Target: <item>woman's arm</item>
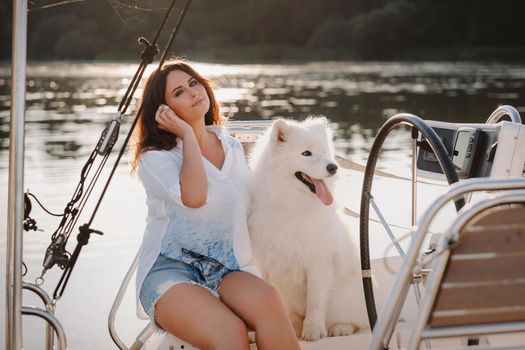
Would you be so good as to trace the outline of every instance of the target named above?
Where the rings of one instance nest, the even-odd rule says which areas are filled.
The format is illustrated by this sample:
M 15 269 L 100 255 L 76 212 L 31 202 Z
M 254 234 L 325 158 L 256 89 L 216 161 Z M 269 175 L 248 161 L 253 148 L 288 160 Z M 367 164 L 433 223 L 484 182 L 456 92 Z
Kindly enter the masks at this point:
M 197 141 L 193 131 L 182 137 L 183 147 L 183 160 L 180 178 L 181 194 L 181 199 L 185 206 L 193 208 L 197 208 L 202 206 L 207 202 L 208 183 L 201 152 Z
M 169 107 L 161 105 L 157 111 L 156 118 L 159 128 L 170 132 L 179 137 L 183 143 L 183 161 L 180 176 L 181 199 L 184 205 L 191 208 L 198 208 L 206 204 L 208 188 L 207 179 L 201 152 L 193 130 L 190 125 L 175 114 Z

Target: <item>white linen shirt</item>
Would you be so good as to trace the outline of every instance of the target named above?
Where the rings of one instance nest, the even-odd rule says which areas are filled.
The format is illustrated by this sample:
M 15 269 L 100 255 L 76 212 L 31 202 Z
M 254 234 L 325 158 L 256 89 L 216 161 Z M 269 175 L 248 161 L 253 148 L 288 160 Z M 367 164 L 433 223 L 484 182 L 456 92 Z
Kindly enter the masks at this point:
M 190 208 L 185 206 L 181 200 L 180 179 L 183 155 L 183 142 L 179 139 L 176 147 L 170 150 L 150 150 L 141 155 L 138 164 L 138 175 L 145 189 L 148 211 L 143 239 L 140 249 L 136 279 L 137 313 L 138 317 L 144 319 L 148 318 L 138 298 L 143 281 L 160 253 L 177 260 L 182 248 L 216 259 L 229 269 L 247 271 L 259 276 L 259 272 L 252 262 L 251 248 L 247 225 L 247 207 L 249 199 L 248 183 L 250 172 L 246 163 L 242 146 L 236 139 L 225 134 L 221 128 L 216 126 L 206 126 L 207 130 L 213 132 L 221 142 L 225 157 L 221 170 L 203 157 L 208 184 L 207 202 L 201 208 Z

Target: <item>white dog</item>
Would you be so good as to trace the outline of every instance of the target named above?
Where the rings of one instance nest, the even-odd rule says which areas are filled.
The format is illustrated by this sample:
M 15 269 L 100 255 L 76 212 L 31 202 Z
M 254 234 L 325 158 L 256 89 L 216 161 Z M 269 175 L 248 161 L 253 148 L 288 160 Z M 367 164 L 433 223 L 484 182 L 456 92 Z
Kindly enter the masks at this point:
M 341 212 L 335 204 L 332 196 L 337 168 L 334 158 L 332 136 L 325 117 L 309 119 L 300 123 L 292 121 L 277 120 L 255 145 L 249 160 L 253 172 L 252 201 L 248 223 L 252 241 L 254 257 L 265 279 L 278 289 L 282 296 L 298 336 L 306 340 L 316 340 L 327 336 L 339 336 L 351 334 L 361 327 L 366 327 L 366 312 L 362 289 L 359 260 L 359 251 L 341 217 Z

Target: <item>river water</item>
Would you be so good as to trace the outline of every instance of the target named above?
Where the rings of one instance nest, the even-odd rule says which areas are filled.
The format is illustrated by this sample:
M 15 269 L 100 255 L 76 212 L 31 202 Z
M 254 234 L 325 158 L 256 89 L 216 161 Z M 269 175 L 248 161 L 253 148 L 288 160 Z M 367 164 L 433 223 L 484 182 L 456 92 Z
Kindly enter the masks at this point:
M 234 120 L 247 120 L 283 118 L 303 119 L 311 115 L 326 115 L 334 132 L 337 153 L 364 165 L 375 134 L 388 117 L 400 112 L 412 113 L 426 119 L 460 122 L 485 122 L 490 113 L 499 105 L 510 104 L 525 114 L 525 66 L 515 65 L 463 63 L 379 63 L 322 62 L 316 63 L 277 65 L 236 65 L 197 63 L 196 69 L 212 79 L 225 115 Z M 120 63 L 53 63 L 29 64 L 28 73 L 25 151 L 25 188 L 36 195 L 52 211 L 61 212 L 73 193 L 83 166 L 97 141 L 102 128 L 114 115 L 120 100 L 136 68 L 136 64 Z M 64 325 L 70 349 L 110 349 L 115 348 L 107 331 L 107 316 L 119 285 L 140 244 L 145 212 L 144 195 L 139 183 L 129 176 L 129 158 L 126 153 L 91 227 L 104 231 L 104 236 L 94 236 L 82 252 L 63 297 L 58 304 L 56 315 Z M 8 166 L 10 90 L 10 66 L 1 65 L 0 72 L 0 255 L 5 257 Z M 43 231 L 30 231 L 24 235 L 24 260 L 28 268 L 26 280 L 33 281 L 40 275 L 44 253 L 49 243 L 49 237 L 60 221 L 47 215 L 34 202 L 32 216 Z M 410 172 L 410 133 L 402 128 L 389 135 L 378 167 L 409 176 Z M 123 339 L 129 344 L 144 324 L 134 317 L 134 290 L 130 288 L 117 319 L 117 326 Z M 25 316 L 24 339 L 26 349 L 43 349 L 43 322 Z M 45 274 L 44 288 L 51 294 L 62 271 L 56 268 Z M 96 188 L 78 224 L 87 222 L 100 189 Z M 342 201 L 355 202 L 361 184 L 352 184 L 348 197 L 342 196 Z M 123 140 L 133 117 L 130 113 L 122 126 L 118 148 Z M 0 313 L 5 313 L 5 287 L 0 289 Z M 32 295 L 24 294 L 24 305 L 40 305 Z M 5 258 L 0 265 L 1 285 L 5 284 Z M 0 340 L 5 338 L 4 317 L 0 321 Z M 385 250 L 372 248 L 372 255 L 380 256 Z M 76 243 L 73 236 L 67 248 L 72 250 Z M 398 197 L 387 193 L 384 200 Z M 101 176 L 103 181 L 108 173 L 108 168 Z M 135 101 L 130 107 L 130 112 L 135 109 Z M 357 210 L 357 204 L 348 204 Z M 113 165 L 114 157 L 107 162 Z

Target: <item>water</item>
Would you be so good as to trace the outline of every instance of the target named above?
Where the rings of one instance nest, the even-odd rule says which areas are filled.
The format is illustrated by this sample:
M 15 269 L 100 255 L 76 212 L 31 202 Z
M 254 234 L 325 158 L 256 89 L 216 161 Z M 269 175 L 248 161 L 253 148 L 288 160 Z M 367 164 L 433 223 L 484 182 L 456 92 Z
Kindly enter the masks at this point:
M 364 165 L 376 131 L 388 117 L 400 112 L 409 112 L 427 119 L 482 123 L 498 105 L 510 104 L 525 114 L 525 66 L 491 64 L 453 63 L 378 63 L 327 62 L 293 65 L 233 65 L 197 64 L 195 68 L 214 81 L 225 115 L 236 120 L 286 118 L 302 119 L 310 115 L 326 114 L 335 133 L 337 153 Z M 70 198 L 79 179 L 80 170 L 91 152 L 105 123 L 113 117 L 119 102 L 136 68 L 135 64 L 99 63 L 47 63 L 28 66 L 28 75 L 25 153 L 25 188 L 36 194 L 51 211 L 60 212 Z M 129 176 L 129 158 L 126 153 L 92 226 L 103 231 L 104 237 L 94 235 L 81 254 L 63 298 L 59 301 L 56 314 L 64 325 L 71 349 L 110 349 L 114 347 L 107 331 L 107 316 L 117 289 L 140 243 L 145 213 L 144 195 L 139 183 Z M 32 215 L 44 232 L 29 232 L 24 235 L 24 260 L 29 270 L 26 279 L 31 282 L 41 273 L 42 258 L 49 243 L 49 236 L 58 224 L 58 219 L 46 215 L 34 204 Z M 10 67 L 0 65 L 0 213 L 6 213 L 7 199 Z M 408 176 L 410 172 L 410 139 L 408 131 L 402 128 L 389 135 L 378 167 Z M 129 344 L 144 324 L 134 317 L 134 293 L 131 287 L 117 318 L 117 326 L 123 339 Z M 42 349 L 43 328 L 41 320 L 25 317 L 25 349 Z M 358 207 L 355 203 L 361 191 L 358 177 L 343 197 L 355 211 Z M 62 271 L 55 268 L 46 275 L 44 287 L 51 294 Z M 0 249 L 5 257 L 6 214 L 0 216 Z M 96 189 L 79 223 L 87 222 L 100 189 Z M 128 116 L 122 128 L 118 147 L 129 127 L 132 116 Z M 372 249 L 372 254 L 377 257 L 383 253 L 384 238 L 380 238 L 382 243 Z M 24 294 L 24 304 L 40 305 L 32 295 Z M 5 290 L 0 289 L 0 312 L 4 314 Z M 2 284 L 5 280 L 5 268 L 2 260 L 0 272 Z M 3 316 L 0 322 L 0 339 L 4 338 Z M 403 220 L 393 211 L 389 216 L 396 220 Z M 398 198 L 389 191 L 384 199 Z M 73 249 L 76 242 L 73 236 L 68 249 Z M 398 185 L 405 194 L 410 189 Z

